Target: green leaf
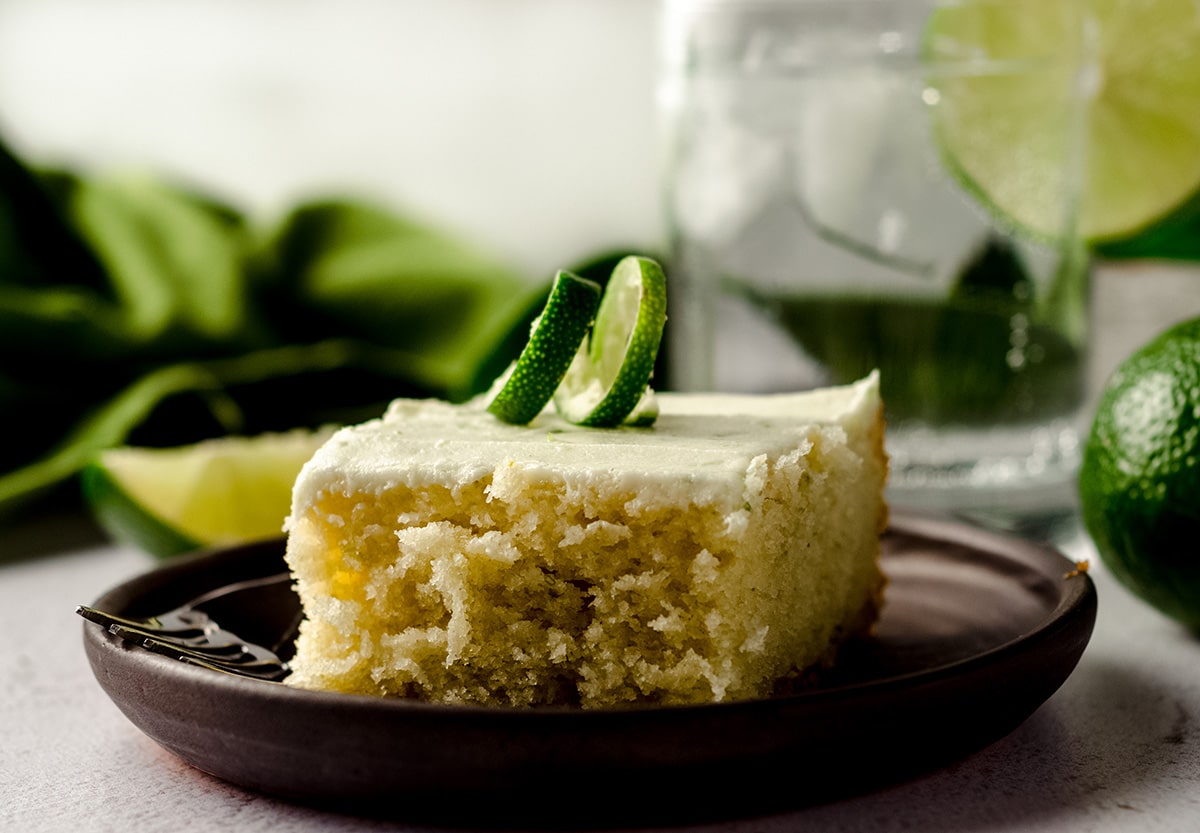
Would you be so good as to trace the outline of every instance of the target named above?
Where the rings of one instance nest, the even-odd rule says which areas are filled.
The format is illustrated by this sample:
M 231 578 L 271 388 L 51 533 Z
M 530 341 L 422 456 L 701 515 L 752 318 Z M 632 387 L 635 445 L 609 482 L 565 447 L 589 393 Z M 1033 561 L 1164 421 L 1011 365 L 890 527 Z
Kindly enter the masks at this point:
M 56 184 L 65 215 L 104 267 L 131 338 L 139 343 L 187 338 L 198 342 L 222 342 L 243 337 L 249 321 L 249 299 L 242 271 L 249 238 L 240 217 L 229 209 L 203 197 L 145 176 L 132 176 L 84 179 L 61 174 Z
M 77 285 L 102 291 L 106 283 L 103 271 L 87 246 L 61 214 L 53 192 L 41 178 L 28 168 L 0 142 L 0 287 L 22 286 L 37 287 L 66 279 Z
M 0 476 L 0 515 L 79 472 L 100 450 L 121 443 L 133 426 L 142 420 L 163 398 L 182 391 L 216 387 L 216 380 L 199 367 L 182 366 L 162 368 L 148 375 L 81 421 L 57 448 L 43 458 L 27 466 Z
M 412 374 L 440 395 L 461 400 L 485 389 L 521 348 L 513 333 L 524 334 L 546 294 L 548 282 L 526 280 L 498 259 L 458 239 L 367 203 L 343 201 L 317 203 L 299 208 L 285 220 L 260 263 L 275 263 L 277 279 L 287 281 L 287 286 L 274 285 L 294 311 L 290 335 L 298 338 L 313 331 L 354 338 L 406 351 L 417 358 Z

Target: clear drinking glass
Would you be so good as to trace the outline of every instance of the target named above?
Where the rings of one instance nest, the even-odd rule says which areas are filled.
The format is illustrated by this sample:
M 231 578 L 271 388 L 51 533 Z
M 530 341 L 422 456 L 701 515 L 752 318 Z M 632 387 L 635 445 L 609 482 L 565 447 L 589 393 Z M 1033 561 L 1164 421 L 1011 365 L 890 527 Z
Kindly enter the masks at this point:
M 886 408 L 893 491 L 913 501 L 963 502 L 1029 495 L 1033 486 L 1059 487 L 1075 476 L 1087 413 L 1089 263 L 1075 229 L 1083 144 L 1080 59 L 1088 33 L 1068 7 L 1044 0 L 666 0 L 663 9 L 665 67 L 659 96 L 666 126 L 665 191 L 673 268 L 668 350 L 671 387 L 688 390 L 785 391 L 848 382 L 879 368 Z

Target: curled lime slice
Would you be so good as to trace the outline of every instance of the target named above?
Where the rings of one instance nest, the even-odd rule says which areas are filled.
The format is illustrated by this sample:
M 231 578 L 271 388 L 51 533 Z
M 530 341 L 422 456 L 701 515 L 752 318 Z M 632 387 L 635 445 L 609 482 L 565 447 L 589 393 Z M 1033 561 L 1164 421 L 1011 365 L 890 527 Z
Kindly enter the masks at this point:
M 628 256 L 618 262 L 605 288 L 590 339 L 579 347 L 566 374 L 554 395 L 556 410 L 569 422 L 590 427 L 610 427 L 622 424 L 649 425 L 656 419 L 657 410 L 650 383 L 666 320 L 666 287 L 664 274 L 658 263 L 646 257 Z
M 518 357 L 495 385 L 499 389 L 488 405 L 487 410 L 502 421 L 523 426 L 535 418 L 552 398 L 580 345 L 584 343 L 600 302 L 601 288 L 597 283 L 563 270 L 557 273 L 545 307 L 532 326 L 529 340 Z

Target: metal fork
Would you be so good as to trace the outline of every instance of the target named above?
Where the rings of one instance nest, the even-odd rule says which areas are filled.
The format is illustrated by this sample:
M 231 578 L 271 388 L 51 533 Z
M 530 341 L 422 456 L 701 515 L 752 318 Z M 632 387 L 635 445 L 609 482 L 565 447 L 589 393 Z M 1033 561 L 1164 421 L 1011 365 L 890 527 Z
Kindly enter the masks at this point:
M 280 681 L 291 671 L 282 654 L 290 647 L 303 614 L 291 588 L 292 577 L 287 572 L 230 584 L 207 593 L 172 610 L 149 617 L 135 619 L 119 616 L 85 605 L 76 606 L 76 613 L 125 641 L 174 659 L 218 671 L 269 681 Z M 254 625 L 243 613 L 277 609 L 290 619 L 282 629 Z M 239 628 L 273 640 L 270 647 L 249 640 L 218 623 L 218 617 L 224 621 L 240 622 Z

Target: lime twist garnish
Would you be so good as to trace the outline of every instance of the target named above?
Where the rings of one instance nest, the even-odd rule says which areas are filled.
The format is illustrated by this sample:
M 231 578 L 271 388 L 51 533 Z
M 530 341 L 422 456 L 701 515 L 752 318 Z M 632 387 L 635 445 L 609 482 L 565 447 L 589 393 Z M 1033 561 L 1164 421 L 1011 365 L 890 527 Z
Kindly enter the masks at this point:
M 554 394 L 555 409 L 569 422 L 590 427 L 611 427 L 626 422 L 638 425 L 649 425 L 657 418 L 657 405 L 649 385 L 666 322 L 666 286 L 663 271 L 654 260 L 631 255 L 618 262 L 606 287 L 589 341 L 580 345 L 565 377 Z
M 532 326 L 529 340 L 516 360 L 496 384 L 500 388 L 486 409 L 504 422 L 521 425 L 528 423 L 543 410 L 566 373 L 578 345 L 583 342 L 594 320 L 600 300 L 601 288 L 597 283 L 561 269 L 557 274 L 545 307 Z
M 565 271 L 559 271 L 545 308 L 534 324 L 528 344 L 506 374 L 493 386 L 500 389 L 487 407 L 496 417 L 513 424 L 526 424 L 538 415 L 552 398 L 560 415 L 569 422 L 590 427 L 613 427 L 623 424 L 644 426 L 654 423 L 658 413 L 650 382 L 666 320 L 666 292 L 664 272 L 654 260 L 631 255 L 618 262 L 602 294 L 598 285 Z

